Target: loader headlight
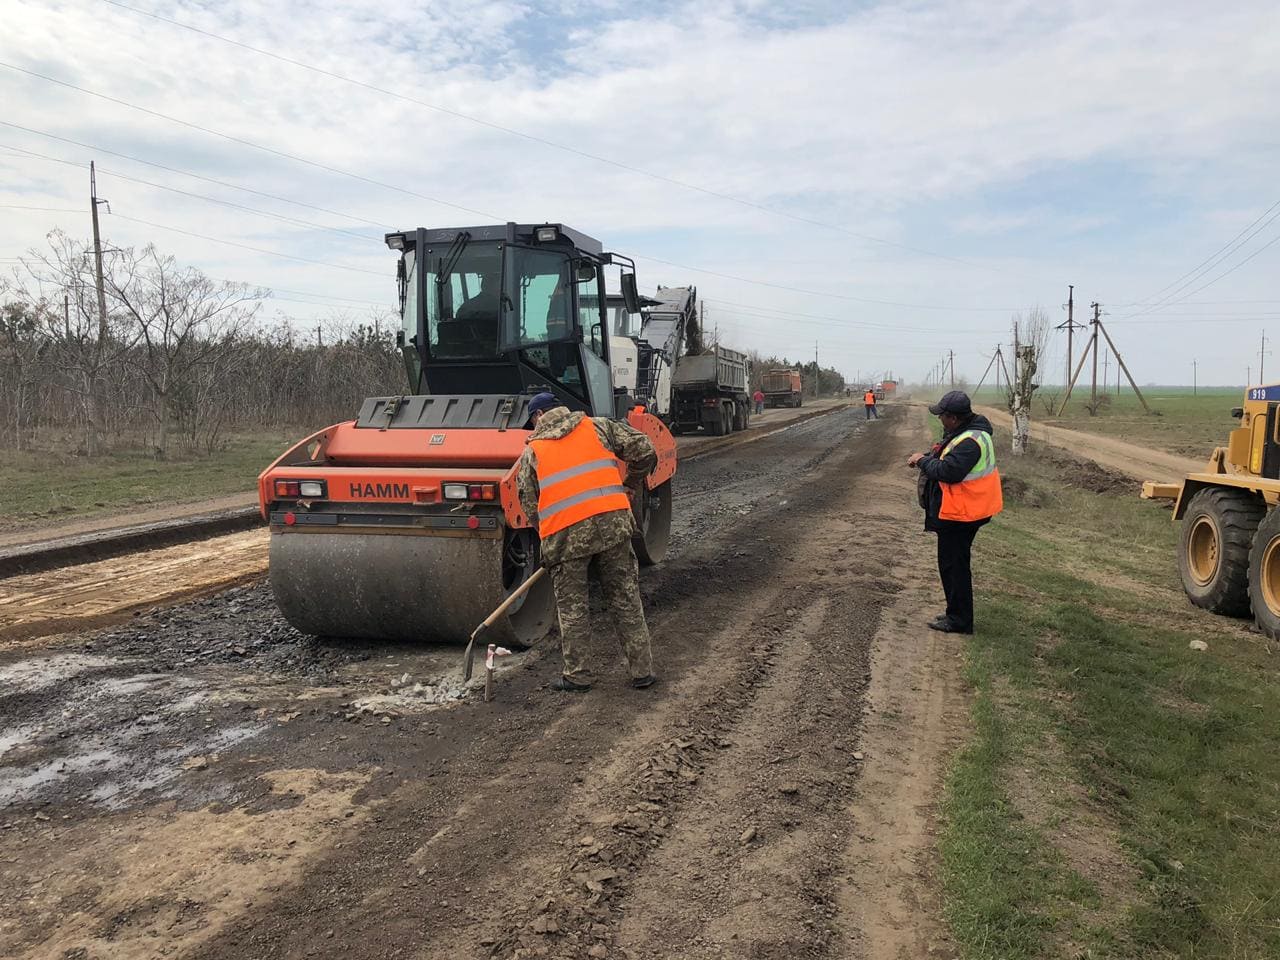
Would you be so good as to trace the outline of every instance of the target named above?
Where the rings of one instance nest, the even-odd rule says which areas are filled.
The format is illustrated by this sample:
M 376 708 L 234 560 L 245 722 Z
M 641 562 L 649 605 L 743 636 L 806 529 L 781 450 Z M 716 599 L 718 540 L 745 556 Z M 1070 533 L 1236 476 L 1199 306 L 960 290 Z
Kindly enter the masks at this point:
M 466 484 L 460 483 L 445 483 L 442 488 L 443 498 L 447 500 L 464 500 L 468 499 L 468 489 Z
M 301 498 L 316 499 L 321 498 L 325 495 L 324 483 L 320 481 L 303 481 L 299 483 L 299 490 Z
M 535 234 L 537 242 L 554 242 L 558 237 L 558 232 L 557 228 L 548 226 L 536 228 Z

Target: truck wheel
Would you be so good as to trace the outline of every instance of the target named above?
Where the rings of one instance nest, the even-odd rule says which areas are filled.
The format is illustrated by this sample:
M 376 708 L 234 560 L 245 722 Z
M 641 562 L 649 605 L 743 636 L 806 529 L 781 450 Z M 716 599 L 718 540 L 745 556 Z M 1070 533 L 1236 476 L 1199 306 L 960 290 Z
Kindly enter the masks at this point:
M 1249 597 L 1257 626 L 1270 639 L 1280 639 L 1280 510 L 1271 510 L 1257 527 L 1249 557 Z
M 727 403 L 721 405 L 721 414 L 723 419 L 724 427 L 723 431 L 725 435 L 731 434 L 735 430 L 736 424 L 733 405 Z
M 1265 513 L 1265 506 L 1261 498 L 1245 490 L 1223 487 L 1209 487 L 1199 491 L 1190 500 L 1183 518 L 1178 557 L 1179 571 L 1185 592 L 1193 604 L 1218 614 L 1233 616 L 1247 616 L 1250 609 L 1250 548 Z
M 720 436 L 725 434 L 725 421 L 722 407 L 716 407 L 713 412 L 710 418 L 705 421 L 708 432 L 715 436 Z

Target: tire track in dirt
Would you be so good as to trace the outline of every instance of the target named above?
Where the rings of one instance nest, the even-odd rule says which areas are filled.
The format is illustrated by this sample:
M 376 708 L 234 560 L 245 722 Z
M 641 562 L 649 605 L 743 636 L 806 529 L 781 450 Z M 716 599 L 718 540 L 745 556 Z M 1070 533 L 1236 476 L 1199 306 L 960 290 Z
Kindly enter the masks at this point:
M 730 502 L 708 505 L 721 519 L 714 536 L 690 536 L 677 561 L 654 569 L 645 578 L 664 683 L 647 694 L 601 684 L 583 699 L 556 697 L 533 687 L 552 667 L 518 672 L 495 703 L 446 719 L 448 753 L 429 763 L 426 779 L 399 784 L 375 798 L 365 839 L 313 868 L 285 895 L 226 930 L 201 956 L 304 956 L 395 955 L 392 945 L 416 944 L 416 956 L 502 956 L 494 947 L 528 935 L 555 940 L 533 944 L 533 951 L 554 946 L 557 956 L 587 955 L 597 941 L 568 941 L 567 930 L 589 916 L 565 913 L 565 935 L 532 932 L 541 893 L 562 883 L 589 898 L 597 893 L 573 878 L 572 854 L 583 834 L 568 810 L 624 810 L 628 804 L 608 783 L 630 784 L 635 776 L 627 765 L 654 755 L 669 763 L 668 750 L 713 757 L 721 749 L 698 729 L 719 729 L 753 704 L 755 684 L 771 670 L 765 656 L 794 616 L 779 596 L 813 584 L 804 531 L 818 531 L 829 515 L 832 480 L 841 492 L 879 463 L 881 441 L 850 418 L 831 429 L 800 427 L 783 435 L 782 464 L 746 462 L 766 488 L 744 519 Z M 623 850 L 648 851 L 657 838 L 632 827 L 613 831 Z M 597 637 L 592 655 L 598 665 L 616 660 L 611 637 Z M 862 639 L 869 640 L 878 599 L 868 597 L 860 605 L 868 620 Z M 677 772 L 661 785 L 686 790 L 691 782 Z M 613 903 L 615 882 L 595 879 Z M 810 464 L 822 464 L 821 478 L 800 473 Z M 335 934 L 315 938 L 315 928 L 328 925 Z M 423 931 L 446 931 L 447 938 L 423 937 Z
M 89 835 L 110 818 L 87 816 L 69 846 L 0 844 L 0 852 L 38 853 L 52 888 L 67 891 L 48 911 L 75 909 L 76 922 L 50 937 L 14 926 L 14 955 L 57 957 L 97 930 L 103 955 L 130 960 L 163 954 L 211 958 L 494 957 L 857 956 L 860 923 L 844 898 L 859 826 L 847 814 L 863 763 L 857 761 L 871 645 L 901 576 L 899 546 L 906 537 L 924 539 L 913 516 L 904 533 L 896 500 L 912 504 L 911 474 L 899 466 L 914 428 L 891 419 L 869 426 L 847 411 L 820 418 L 695 466 L 684 475 L 691 497 L 670 560 L 642 576 L 662 684 L 642 693 L 625 686 L 614 638 L 599 629 L 588 652 L 602 680 L 584 698 L 553 694 L 542 687 L 559 666 L 553 649 L 505 672 L 496 701 L 401 717 L 384 726 L 371 717 L 350 719 L 350 693 L 330 677 L 331 689 L 309 690 L 303 715 L 287 683 L 254 694 L 252 704 L 281 720 L 198 776 L 228 791 L 226 808 L 171 811 L 159 803 L 124 815 L 141 827 L 205 823 L 206 894 L 192 897 L 157 874 L 123 890 L 112 878 L 86 872 L 70 889 L 52 881 L 65 858 L 108 863 L 123 855 L 108 833 Z M 359 776 L 362 787 L 316 819 L 305 813 L 310 796 L 279 797 L 270 785 L 281 770 L 314 770 L 321 777 Z M 248 808 L 261 816 L 290 803 L 300 816 L 249 850 L 216 842 L 218 816 Z M 271 865 L 271 882 L 242 899 L 221 897 L 219 879 L 234 885 L 237 857 Z M 45 808 L 51 816 L 87 811 L 61 799 Z M 179 866 L 197 853 L 179 843 L 167 852 Z M 33 875 L 25 866 L 12 868 L 15 884 Z M 405 664 L 409 655 L 369 652 Z

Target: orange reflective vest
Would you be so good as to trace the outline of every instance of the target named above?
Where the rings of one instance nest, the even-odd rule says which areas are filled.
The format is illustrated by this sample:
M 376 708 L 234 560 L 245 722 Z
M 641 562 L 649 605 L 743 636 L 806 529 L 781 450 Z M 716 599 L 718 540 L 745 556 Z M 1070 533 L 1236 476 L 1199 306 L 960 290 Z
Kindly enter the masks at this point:
M 957 483 L 941 483 L 942 501 L 938 516 L 940 520 L 971 522 L 990 518 L 999 513 L 1003 507 L 1001 481 L 996 466 L 994 442 L 990 434 L 984 430 L 965 430 L 951 440 L 940 454 L 943 458 L 961 442 L 971 440 L 977 443 L 981 451 L 979 459 L 963 480 Z
M 876 399 L 874 392 L 868 391 L 864 397 L 864 403 L 867 405 L 875 405 Z
M 630 502 L 623 482 L 622 463 L 601 442 L 590 417 L 584 417 L 574 429 L 561 438 L 533 440 L 529 443 L 536 453 L 536 474 L 539 485 L 539 535 L 545 538 L 587 518 L 608 512 L 630 510 Z

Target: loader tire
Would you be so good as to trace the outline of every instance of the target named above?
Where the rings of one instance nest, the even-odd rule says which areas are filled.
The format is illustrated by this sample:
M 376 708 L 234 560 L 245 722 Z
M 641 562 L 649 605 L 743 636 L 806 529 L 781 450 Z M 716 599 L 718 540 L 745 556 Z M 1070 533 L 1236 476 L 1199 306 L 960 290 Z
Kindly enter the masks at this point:
M 1271 639 L 1280 639 L 1280 510 L 1271 510 L 1258 526 L 1254 535 L 1249 564 L 1249 596 L 1256 624 L 1261 632 Z
M 1178 557 L 1179 572 L 1187 597 L 1195 605 L 1221 615 L 1244 617 L 1250 613 L 1250 549 L 1267 509 L 1261 498 L 1245 490 L 1223 487 L 1210 487 L 1201 490 L 1192 497 L 1183 516 Z

